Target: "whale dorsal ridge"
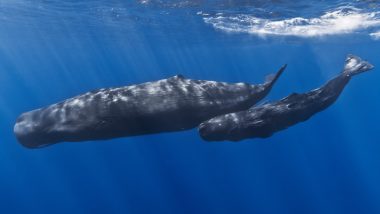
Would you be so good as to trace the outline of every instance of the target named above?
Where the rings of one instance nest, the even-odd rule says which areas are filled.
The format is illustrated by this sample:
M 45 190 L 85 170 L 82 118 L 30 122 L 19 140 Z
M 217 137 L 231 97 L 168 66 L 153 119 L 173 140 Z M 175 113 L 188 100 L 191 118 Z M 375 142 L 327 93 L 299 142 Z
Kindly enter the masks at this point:
M 175 79 L 185 79 L 184 75 L 180 74 L 178 74 L 172 77 L 170 78 Z

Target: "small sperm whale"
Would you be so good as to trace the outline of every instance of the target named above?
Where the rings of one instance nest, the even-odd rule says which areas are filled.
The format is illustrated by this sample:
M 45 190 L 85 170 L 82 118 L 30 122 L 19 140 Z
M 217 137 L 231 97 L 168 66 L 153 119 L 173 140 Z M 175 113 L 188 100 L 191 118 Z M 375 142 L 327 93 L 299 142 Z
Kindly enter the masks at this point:
M 36 148 L 66 141 L 70 142 L 106 139 L 129 136 L 178 131 L 195 128 L 202 122 L 218 115 L 247 109 L 265 97 L 287 66 L 283 66 L 275 75 L 271 77 L 263 84 L 253 85 L 245 83 L 238 83 L 232 84 L 221 82 L 188 79 L 180 75 L 157 81 L 117 88 L 102 89 L 86 93 L 50 106 L 24 113 L 19 116 L 14 127 L 14 133 L 20 143 L 28 148 Z
M 372 69 L 374 66 L 356 56 L 350 55 L 346 58 L 346 63 L 342 73 L 323 86 L 307 93 L 301 94 L 294 93 L 276 102 L 266 104 L 238 112 L 221 115 L 204 122 L 199 125 L 199 133 L 202 138 L 207 141 L 221 141 L 225 140 L 232 141 L 238 141 L 249 138 L 268 138 L 276 132 L 287 128 L 300 122 L 306 121 L 315 114 L 325 109 L 334 103 L 353 76 Z

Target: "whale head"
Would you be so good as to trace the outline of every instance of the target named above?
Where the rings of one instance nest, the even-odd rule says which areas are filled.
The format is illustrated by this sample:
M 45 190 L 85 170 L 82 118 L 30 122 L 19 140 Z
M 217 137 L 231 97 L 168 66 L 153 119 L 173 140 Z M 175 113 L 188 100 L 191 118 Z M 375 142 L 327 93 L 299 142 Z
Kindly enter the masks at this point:
M 14 126 L 14 133 L 19 142 L 24 146 L 28 148 L 39 148 L 47 146 L 53 144 L 54 140 L 47 135 L 49 129 L 49 125 L 47 121 L 43 124 L 40 123 L 39 120 L 42 116 L 37 110 L 31 112 L 23 113 L 18 117 Z
M 222 115 L 211 119 L 200 124 L 198 128 L 199 133 L 202 139 L 206 140 L 207 141 L 222 141 L 228 139 L 233 140 L 231 141 L 235 140 L 230 137 L 235 135 L 231 134 L 234 133 L 237 129 L 238 131 L 237 126 L 239 123 L 239 118 L 238 118 L 236 113 L 232 113 L 230 114 Z

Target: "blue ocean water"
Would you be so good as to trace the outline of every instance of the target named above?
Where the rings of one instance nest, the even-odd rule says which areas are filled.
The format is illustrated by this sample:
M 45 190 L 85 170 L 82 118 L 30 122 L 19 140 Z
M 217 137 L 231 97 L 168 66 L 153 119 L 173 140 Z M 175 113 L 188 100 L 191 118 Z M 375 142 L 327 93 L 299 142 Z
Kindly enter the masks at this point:
M 380 70 L 380 2 L 376 0 L 358 1 L 324 0 L 296 1 L 283 0 L 261 1 L 236 1 L 218 0 L 214 1 L 146 0 L 137 1 L 97 0 L 77 1 L 39 0 L 0 1 L 0 199 L 0 213 L 243 213 L 288 214 L 305 213 L 380 213 L 380 130 L 378 123 L 380 116 Z M 261 83 L 267 74 L 274 72 L 287 62 L 288 68 L 265 101 L 277 100 L 293 92 L 304 92 L 318 87 L 341 71 L 348 53 L 356 54 L 378 67 L 372 71 L 355 77 L 334 105 L 305 122 L 278 133 L 267 139 L 251 139 L 240 142 L 207 143 L 201 140 L 196 130 L 82 143 L 63 143 L 40 149 L 27 149 L 17 142 L 13 134 L 13 126 L 19 114 L 98 88 L 129 85 L 166 78 L 180 73 L 189 78 L 234 82 Z

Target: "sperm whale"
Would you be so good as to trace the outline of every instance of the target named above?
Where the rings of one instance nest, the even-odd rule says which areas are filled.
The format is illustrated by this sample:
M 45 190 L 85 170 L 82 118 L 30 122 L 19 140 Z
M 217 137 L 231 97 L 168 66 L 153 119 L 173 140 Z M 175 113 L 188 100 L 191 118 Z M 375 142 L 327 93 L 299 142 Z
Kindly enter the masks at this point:
M 166 79 L 129 86 L 114 88 L 102 89 L 86 93 L 49 106 L 21 114 L 17 119 L 14 129 L 15 136 L 22 145 L 31 148 L 37 148 L 61 142 L 71 142 L 108 139 L 113 138 L 157 133 L 178 131 L 195 128 L 202 122 L 218 115 L 247 109 L 266 96 L 285 69 L 286 64 L 276 74 L 271 76 L 265 83 L 256 85 L 244 83 L 231 83 L 189 79 L 179 75 Z
M 201 137 L 207 141 L 221 141 L 225 140 L 232 141 L 238 141 L 249 138 L 268 138 L 276 132 L 287 128 L 300 122 L 306 121 L 315 114 L 327 108 L 335 102 L 353 76 L 372 69 L 374 66 L 367 62 L 362 60 L 358 56 L 349 55 L 346 59 L 345 66 L 342 73 L 323 86 L 303 94 L 294 93 L 278 101 L 255 107 L 238 112 L 220 115 L 200 124 L 198 129 Z

